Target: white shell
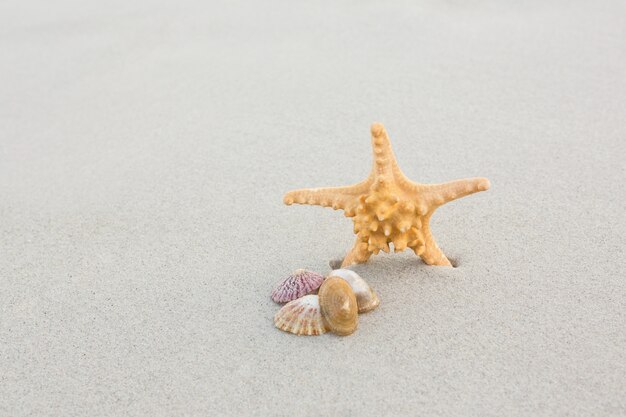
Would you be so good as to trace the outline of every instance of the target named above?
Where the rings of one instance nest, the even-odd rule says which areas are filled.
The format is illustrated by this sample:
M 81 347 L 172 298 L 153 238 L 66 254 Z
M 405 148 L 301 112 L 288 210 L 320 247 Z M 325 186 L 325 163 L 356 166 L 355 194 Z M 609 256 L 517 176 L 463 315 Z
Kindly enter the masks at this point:
M 377 295 L 367 282 L 354 271 L 347 269 L 337 269 L 332 271 L 328 276 L 337 276 L 343 279 L 349 283 L 356 297 L 359 311 L 359 313 L 364 313 L 373 310 L 380 304 L 380 300 Z
M 291 301 L 282 307 L 276 314 L 274 318 L 274 322 L 276 327 L 284 331 L 293 333 L 297 335 L 319 335 L 327 332 L 326 326 L 322 318 L 318 295 L 307 295 L 298 299 Z

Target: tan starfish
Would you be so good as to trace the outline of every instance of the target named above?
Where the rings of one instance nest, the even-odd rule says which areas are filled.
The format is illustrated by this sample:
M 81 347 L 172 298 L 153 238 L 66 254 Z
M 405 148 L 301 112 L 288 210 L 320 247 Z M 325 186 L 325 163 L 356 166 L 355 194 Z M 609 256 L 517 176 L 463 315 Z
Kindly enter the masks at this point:
M 345 216 L 353 218 L 354 232 L 357 236 L 356 242 L 342 262 L 342 267 L 366 262 L 372 254 L 377 254 L 381 250 L 389 253 L 389 243 L 393 243 L 394 251 L 399 252 L 409 247 L 428 265 L 452 266 L 450 262 L 436 244 L 429 227 L 429 220 L 436 209 L 446 203 L 473 193 L 486 190 L 491 186 L 487 178 L 475 178 L 463 179 L 440 184 L 421 184 L 412 182 L 401 172 L 391 147 L 389 138 L 382 124 L 374 123 L 371 128 L 374 161 L 371 173 L 367 179 L 355 185 L 342 187 L 304 189 L 291 191 L 284 195 L 284 203 L 288 205 L 295 203 L 321 206 L 344 210 Z

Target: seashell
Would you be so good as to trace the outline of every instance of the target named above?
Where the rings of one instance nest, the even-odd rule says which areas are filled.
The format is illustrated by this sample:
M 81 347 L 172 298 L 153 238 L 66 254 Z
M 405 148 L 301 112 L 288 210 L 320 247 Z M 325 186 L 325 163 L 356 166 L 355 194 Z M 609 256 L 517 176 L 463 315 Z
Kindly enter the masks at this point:
M 375 291 L 371 288 L 367 282 L 354 271 L 346 269 L 335 269 L 328 276 L 337 276 L 343 279 L 349 283 L 356 297 L 359 313 L 366 313 L 376 308 L 380 304 L 380 300 Z
M 319 290 L 319 300 L 322 317 L 328 328 L 334 333 L 340 335 L 348 335 L 354 332 L 358 325 L 358 310 L 356 298 L 348 282 L 339 277 L 329 277 L 324 281 Z
M 273 291 L 271 296 L 272 300 L 278 303 L 283 303 L 295 300 L 305 295 L 312 293 L 318 289 L 322 283 L 324 279 L 322 275 L 302 269 L 298 269 L 278 284 Z
M 290 302 L 283 306 L 276 314 L 274 318 L 275 326 L 281 330 L 299 335 L 319 335 L 327 332 L 326 326 L 322 318 L 318 295 L 307 295 Z

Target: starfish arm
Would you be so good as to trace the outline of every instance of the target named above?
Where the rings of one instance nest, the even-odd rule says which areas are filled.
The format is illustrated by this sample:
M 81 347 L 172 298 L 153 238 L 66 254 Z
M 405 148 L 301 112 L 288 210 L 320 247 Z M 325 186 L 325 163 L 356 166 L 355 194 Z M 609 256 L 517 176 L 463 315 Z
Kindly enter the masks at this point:
M 446 266 L 452 266 L 450 262 L 437 245 L 430 230 L 429 223 L 430 217 L 427 217 L 422 220 L 422 232 L 424 240 L 424 244 L 413 248 L 415 252 L 427 265 Z
M 374 123 L 371 127 L 371 138 L 374 162 L 373 163 L 372 174 L 378 179 L 387 180 L 391 181 L 396 173 L 400 173 L 395 155 L 392 149 L 389 137 L 384 127 L 381 123 Z
M 367 250 L 368 245 L 357 238 L 357 239 L 353 247 L 348 253 L 341 264 L 341 268 L 345 268 L 355 264 L 365 263 L 370 257 L 372 253 Z
M 346 211 L 346 215 L 353 215 L 356 205 L 358 205 L 358 197 L 367 192 L 371 184 L 372 180 L 370 178 L 358 184 L 352 186 L 317 188 L 293 190 L 285 194 L 283 200 L 285 204 L 290 205 L 296 203 L 296 204 L 317 205 Z
M 477 192 L 484 191 L 490 188 L 490 181 L 486 178 L 478 177 L 476 178 L 462 179 L 439 184 L 415 184 L 420 188 L 419 192 L 422 197 L 429 208 L 435 208 L 454 200 Z

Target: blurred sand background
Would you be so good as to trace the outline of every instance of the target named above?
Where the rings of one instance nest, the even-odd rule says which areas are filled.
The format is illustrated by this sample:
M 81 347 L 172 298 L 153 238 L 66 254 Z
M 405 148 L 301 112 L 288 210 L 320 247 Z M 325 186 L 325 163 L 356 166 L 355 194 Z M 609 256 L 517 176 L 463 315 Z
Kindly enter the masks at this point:
M 432 416 L 611 416 L 626 415 L 626 272 L 624 266 L 626 187 L 626 4 L 622 1 L 506 1 L 335 2 L 137 1 L 10 1 L 0 3 L 0 416 L 246 416 L 415 415 Z M 272 319 L 278 307 L 268 298 L 273 285 L 292 270 L 301 267 L 327 273 L 329 261 L 342 257 L 353 242 L 351 221 L 327 208 L 282 205 L 282 193 L 294 188 L 353 184 L 367 176 L 371 161 L 369 125 L 376 120 L 385 123 L 401 167 L 412 180 L 430 183 L 475 176 L 489 177 L 492 189 L 446 205 L 435 214 L 432 225 L 437 242 L 459 268 L 427 267 L 411 253 L 380 256 L 357 268 L 383 299 L 379 309 L 361 317 L 359 332 L 349 337 L 298 337 L 275 330 Z

